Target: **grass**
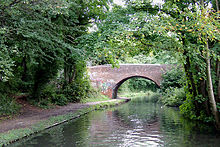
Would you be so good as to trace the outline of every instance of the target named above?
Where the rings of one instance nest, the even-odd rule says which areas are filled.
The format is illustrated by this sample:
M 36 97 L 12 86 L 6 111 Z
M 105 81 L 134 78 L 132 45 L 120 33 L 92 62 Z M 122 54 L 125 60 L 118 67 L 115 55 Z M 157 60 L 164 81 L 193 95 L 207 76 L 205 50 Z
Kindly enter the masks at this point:
M 127 97 L 133 99 L 131 98 L 143 97 L 152 95 L 154 92 L 150 91 L 145 91 L 147 92 L 130 92 L 118 94 L 120 98 L 121 97 Z
M 157 92 L 147 91 L 145 92 L 136 92 L 138 93 L 129 92 L 125 94 L 122 94 L 118 97 L 127 97 L 133 99 L 139 98 L 143 98 L 143 97 L 147 99 L 145 100 L 149 102 L 153 102 L 155 103 L 159 102 L 161 98 L 161 94 Z
M 12 130 L 6 133 L 0 133 L 0 146 L 8 145 L 9 144 L 19 140 L 25 137 L 27 137 L 34 134 L 39 132 L 45 130 L 63 123 L 73 119 L 77 118 L 90 112 L 96 110 L 111 107 L 125 102 L 125 100 L 118 100 L 116 101 L 108 102 L 104 102 L 99 104 L 93 105 L 87 108 L 81 109 L 74 113 L 68 113 L 68 114 L 51 117 L 48 119 L 35 124 L 28 128 L 18 129 Z
M 104 101 L 109 100 L 111 99 L 106 96 L 102 95 L 101 95 L 97 97 L 92 97 L 85 99 L 80 100 L 80 103 L 86 103 L 91 102 Z

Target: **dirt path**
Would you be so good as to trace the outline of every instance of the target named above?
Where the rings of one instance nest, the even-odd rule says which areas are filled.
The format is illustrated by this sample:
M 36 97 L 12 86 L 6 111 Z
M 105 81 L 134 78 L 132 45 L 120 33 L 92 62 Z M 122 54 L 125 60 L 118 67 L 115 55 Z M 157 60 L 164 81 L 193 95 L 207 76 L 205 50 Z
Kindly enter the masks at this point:
M 34 124 L 42 120 L 48 119 L 48 118 L 52 116 L 56 116 L 66 114 L 70 112 L 74 113 L 75 112 L 80 109 L 86 108 L 92 105 L 98 104 L 104 102 L 108 102 L 115 101 L 115 99 L 113 99 L 111 100 L 99 102 L 92 102 L 84 104 L 78 103 L 71 103 L 65 106 L 56 106 L 55 108 L 51 109 L 41 109 L 33 106 L 24 101 L 19 102 L 22 104 L 22 109 L 19 115 L 16 116 L 11 119 L 1 121 L 0 124 L 0 133 L 6 132 L 13 129 L 16 129 L 29 127 Z

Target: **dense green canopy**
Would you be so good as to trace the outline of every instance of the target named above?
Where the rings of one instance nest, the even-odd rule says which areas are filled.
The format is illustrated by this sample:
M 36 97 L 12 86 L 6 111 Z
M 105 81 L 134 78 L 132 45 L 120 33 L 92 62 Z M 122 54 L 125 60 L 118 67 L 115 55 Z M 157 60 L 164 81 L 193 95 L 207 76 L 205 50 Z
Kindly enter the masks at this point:
M 192 119 L 201 120 L 208 122 L 214 120 L 216 127 L 220 128 L 219 110 L 220 104 L 220 45 L 219 0 L 164 0 L 164 3 L 160 5 L 153 4 L 151 0 L 125 0 L 126 5 L 124 7 L 116 5 L 110 5 L 111 0 L 0 0 L 0 92 L 4 93 L 8 96 L 12 94 L 24 92 L 28 94 L 30 98 L 39 100 L 48 98 L 48 94 L 55 101 L 57 97 L 67 97 L 69 101 L 75 101 L 87 95 L 91 89 L 89 82 L 86 77 L 86 63 L 93 64 L 104 64 L 109 63 L 116 67 L 119 62 L 129 62 L 128 59 L 134 57 L 142 57 L 144 63 L 148 62 L 157 63 L 174 63 L 180 65 L 184 69 L 185 79 L 181 85 L 184 85 L 187 99 L 180 107 L 181 112 L 186 116 Z M 50 93 L 51 89 L 48 85 L 52 85 L 55 90 L 56 96 Z M 143 56 L 154 57 L 157 61 L 148 60 Z M 92 26 L 98 28 L 89 33 L 88 28 Z
M 82 71 L 86 68 L 85 63 L 90 51 L 80 47 L 79 45 L 80 37 L 88 33 L 88 27 L 94 22 L 105 18 L 105 14 L 109 9 L 110 0 L 57 0 L 53 1 L 49 0 L 1 0 L 0 5 L 0 36 L 1 40 L 0 49 L 0 77 L 1 93 L 15 93 L 12 91 L 19 91 L 31 93 L 31 97 L 39 99 L 43 89 L 44 89 L 47 84 L 53 81 L 61 80 L 59 86 L 63 88 L 77 79 L 83 79 L 84 75 Z
M 100 56 L 99 63 L 117 63 L 117 59 L 124 60 L 124 55 L 135 56 L 140 53 L 148 56 L 152 54 L 155 56 L 162 55 L 164 51 L 166 55 L 170 55 L 176 57 L 178 63 L 184 68 L 185 76 L 185 89 L 187 100 L 180 107 L 181 112 L 188 118 L 208 121 L 212 120 L 212 115 L 215 120 L 218 128 L 220 127 L 219 114 L 219 110 L 218 110 L 220 99 L 220 76 L 219 72 L 220 64 L 219 59 L 220 61 L 220 46 L 219 42 L 220 38 L 219 26 L 220 28 L 219 17 L 219 5 L 218 0 L 192 0 L 165 0 L 163 5 L 153 5 L 150 0 L 126 0 L 126 7 L 117 6 L 113 8 L 113 11 L 109 13 L 106 19 L 98 23 L 98 31 L 93 34 L 97 36 L 95 49 L 101 49 L 105 54 Z M 161 56 L 160 60 L 164 58 Z

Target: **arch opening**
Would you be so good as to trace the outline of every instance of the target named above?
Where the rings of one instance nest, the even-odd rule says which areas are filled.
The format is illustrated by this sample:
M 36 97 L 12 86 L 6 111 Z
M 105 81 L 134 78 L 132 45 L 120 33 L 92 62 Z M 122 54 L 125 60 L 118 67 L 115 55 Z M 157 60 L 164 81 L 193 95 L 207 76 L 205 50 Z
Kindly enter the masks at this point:
M 146 79 L 151 81 L 155 84 L 157 88 L 160 88 L 160 85 L 158 83 L 151 79 L 147 77 L 141 76 L 133 76 L 125 78 L 120 81 L 113 87 L 112 96 L 113 99 L 116 99 L 118 95 L 118 90 L 121 85 L 126 81 L 133 78 L 141 78 Z

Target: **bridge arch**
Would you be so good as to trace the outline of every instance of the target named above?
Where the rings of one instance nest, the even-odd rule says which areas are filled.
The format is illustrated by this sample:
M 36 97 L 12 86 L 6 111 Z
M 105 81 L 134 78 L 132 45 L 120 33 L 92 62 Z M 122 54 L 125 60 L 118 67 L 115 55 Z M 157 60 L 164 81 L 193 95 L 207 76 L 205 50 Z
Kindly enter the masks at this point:
M 149 80 L 155 83 L 155 86 L 156 84 L 159 89 L 160 85 L 153 80 L 147 77 L 143 76 L 129 76 L 131 77 L 127 77 L 123 79 L 117 83 L 115 85 L 113 88 L 112 93 L 112 97 L 113 99 L 117 98 L 117 95 L 119 87 L 126 81 L 129 79 L 136 78 L 141 78 Z
M 171 65 L 159 64 L 120 64 L 120 68 L 114 68 L 113 69 L 111 65 L 106 65 L 92 66 L 88 67 L 88 73 L 90 77 L 91 83 L 94 88 L 96 88 L 100 89 L 103 94 L 108 96 L 110 98 L 116 98 L 117 96 L 117 91 L 121 84 L 125 81 L 133 77 L 140 77 L 148 79 L 152 81 L 157 85 L 159 86 L 161 81 L 162 81 L 162 73 L 164 72 L 171 67 Z

